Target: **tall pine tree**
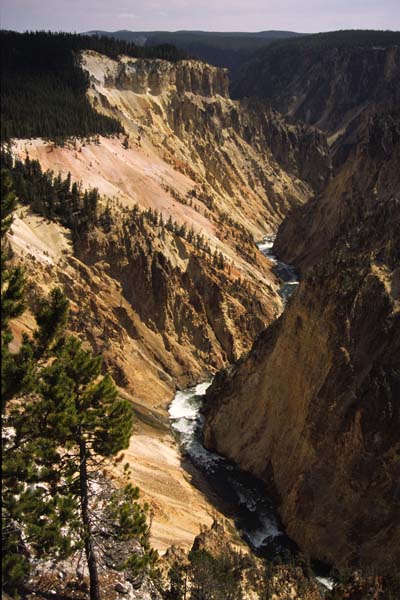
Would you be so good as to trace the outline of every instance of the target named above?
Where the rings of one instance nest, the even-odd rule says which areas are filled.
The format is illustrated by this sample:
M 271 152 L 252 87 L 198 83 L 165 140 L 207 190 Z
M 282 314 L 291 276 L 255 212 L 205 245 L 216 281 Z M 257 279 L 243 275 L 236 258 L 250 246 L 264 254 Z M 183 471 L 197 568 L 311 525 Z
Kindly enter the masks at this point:
M 10 265 L 9 260 L 11 252 L 7 239 L 7 235 L 12 223 L 12 216 L 16 203 L 16 197 L 12 187 L 12 182 L 7 170 L 2 169 L 1 174 L 1 361 L 2 365 L 1 372 L 1 386 L 2 408 L 14 392 L 10 382 L 14 382 L 15 363 L 9 351 L 9 345 L 12 340 L 12 334 L 9 325 L 10 320 L 22 314 L 24 309 L 23 294 L 24 281 L 23 270 L 19 267 Z
M 58 340 L 52 350 L 52 360 L 42 367 L 37 375 L 35 394 L 25 399 L 23 408 L 16 408 L 11 421 L 21 454 L 30 454 L 36 468 L 35 476 L 30 481 L 37 481 L 45 485 L 35 489 L 34 494 L 29 490 L 22 492 L 19 513 L 37 547 L 56 554 L 65 555 L 74 550 L 71 540 L 77 537 L 83 542 L 90 578 L 90 600 L 100 600 L 100 591 L 96 553 L 92 524 L 91 489 L 90 482 L 96 475 L 101 460 L 112 456 L 128 445 L 133 426 L 133 413 L 129 402 L 119 397 L 117 389 L 109 375 L 101 376 L 101 357 L 94 357 L 90 351 L 83 348 L 81 341 L 71 335 Z M 54 311 L 42 310 L 42 315 L 48 313 L 38 332 L 54 317 Z M 35 337 L 40 340 L 44 338 L 40 333 Z M 33 514 L 35 523 L 31 523 Z
M 90 479 L 100 460 L 111 457 L 128 445 L 133 426 L 133 412 L 129 402 L 121 398 L 110 376 L 101 374 L 102 360 L 83 348 L 81 341 L 75 337 L 66 335 L 64 330 L 68 312 L 68 301 L 60 289 L 54 289 L 48 298 L 40 303 L 36 318 L 38 327 L 32 338 L 24 337 L 20 350 L 13 354 L 9 348 L 12 337 L 10 320 L 22 314 L 24 307 L 24 285 L 23 270 L 9 264 L 10 250 L 5 240 L 12 222 L 12 214 L 16 201 L 8 175 L 3 173 L 1 202 L 1 236 L 2 240 L 1 271 L 2 316 L 1 321 L 2 383 L 2 398 L 9 401 L 3 420 L 2 441 L 3 451 L 2 496 L 3 500 L 2 527 L 3 552 L 2 567 L 5 587 L 15 595 L 23 588 L 23 582 L 29 570 L 27 542 L 37 555 L 68 556 L 76 547 L 74 540 L 81 540 L 84 547 L 89 571 L 91 600 L 100 600 L 100 590 L 91 515 L 91 496 Z
M 55 449 L 61 446 L 67 450 L 68 454 L 63 450 L 59 452 L 59 460 L 66 462 L 65 473 L 70 476 L 71 487 L 79 497 L 81 520 L 80 529 L 84 544 L 90 579 L 90 600 L 99 600 L 100 594 L 98 575 L 89 504 L 89 493 L 90 465 L 97 462 L 98 457 L 109 457 L 128 446 L 133 424 L 133 415 L 131 406 L 127 401 L 119 398 L 116 387 L 108 375 L 101 377 L 101 357 L 93 357 L 92 353 L 82 348 L 82 344 L 77 338 L 68 337 L 64 342 L 55 361 L 43 371 L 40 390 L 41 396 L 40 407 L 47 415 L 46 420 L 41 422 L 41 430 L 45 440 L 52 440 Z M 75 482 L 79 482 L 79 489 L 74 487 Z M 60 476 L 64 475 L 61 469 Z

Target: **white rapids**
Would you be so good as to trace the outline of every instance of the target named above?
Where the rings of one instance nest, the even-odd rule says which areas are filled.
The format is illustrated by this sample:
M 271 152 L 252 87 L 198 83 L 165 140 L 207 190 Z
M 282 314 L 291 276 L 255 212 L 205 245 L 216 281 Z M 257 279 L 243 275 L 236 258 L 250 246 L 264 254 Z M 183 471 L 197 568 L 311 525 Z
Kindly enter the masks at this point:
M 333 590 L 335 583 L 334 579 L 326 577 L 318 576 L 316 576 L 315 579 L 323 586 L 327 589 L 329 590 Z
M 210 451 L 205 448 L 202 442 L 203 417 L 201 412 L 204 396 L 212 381 L 206 381 L 192 388 L 177 392 L 169 408 L 169 414 L 172 428 L 178 437 L 182 450 L 196 467 L 204 473 L 210 483 L 225 500 L 237 507 L 237 523 L 244 537 L 253 548 L 258 549 L 265 548 L 273 539 L 279 539 L 285 545 L 285 535 L 281 528 L 271 501 L 265 497 L 265 490 L 260 483 L 250 476 L 244 473 L 235 465 L 216 453 Z M 266 236 L 258 245 L 259 250 L 273 262 L 276 273 L 283 281 L 279 292 L 285 302 L 298 284 L 295 268 L 278 260 L 272 253 L 274 236 Z
M 242 522 L 239 526 L 245 539 L 249 542 L 252 547 L 259 549 L 274 538 L 284 535 L 273 512 L 255 483 L 241 473 L 240 469 L 221 456 L 206 449 L 202 442 L 203 417 L 201 411 L 204 395 L 211 382 L 207 381 L 185 391 L 178 391 L 169 408 L 169 412 L 172 428 L 177 435 L 182 449 L 196 467 L 204 473 L 209 482 L 217 488 L 220 494 L 224 499 L 238 507 Z
M 275 236 L 270 235 L 265 237 L 262 241 L 257 244 L 259 250 L 274 264 L 273 271 L 281 278 L 282 282 L 279 292 L 285 304 L 295 290 L 299 283 L 298 276 L 295 268 L 291 265 L 279 260 L 272 252 Z
M 206 391 L 211 384 L 211 381 L 207 381 L 187 390 L 177 392 L 169 408 L 169 413 L 171 421 L 172 429 L 178 434 L 182 448 L 190 457 L 193 463 L 199 468 L 208 472 L 213 472 L 217 463 L 224 459 L 217 454 L 209 451 L 203 446 L 201 440 L 201 432 L 203 424 L 203 418 L 200 412 L 203 397 Z

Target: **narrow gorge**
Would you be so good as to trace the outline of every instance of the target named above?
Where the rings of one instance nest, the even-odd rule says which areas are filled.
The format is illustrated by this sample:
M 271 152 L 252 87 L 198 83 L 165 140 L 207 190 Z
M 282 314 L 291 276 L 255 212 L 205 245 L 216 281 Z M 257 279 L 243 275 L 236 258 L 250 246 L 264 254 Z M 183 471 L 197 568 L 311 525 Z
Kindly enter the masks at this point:
M 235 523 L 242 536 L 256 552 L 271 556 L 279 556 L 285 549 L 295 553 L 295 546 L 286 536 L 279 521 L 272 492 L 269 494 L 260 481 L 241 470 L 222 456 L 207 450 L 203 443 L 203 432 L 204 420 L 203 415 L 205 394 L 212 384 L 210 380 L 189 389 L 177 392 L 169 408 L 169 414 L 173 429 L 176 433 L 183 451 L 199 471 L 203 473 L 213 489 L 227 504 L 228 510 L 233 512 Z M 261 252 L 273 262 L 277 271 L 281 274 L 281 284 L 279 292 L 284 302 L 293 294 L 298 284 L 295 268 L 278 260 L 271 252 L 274 239 L 268 236 L 257 245 Z

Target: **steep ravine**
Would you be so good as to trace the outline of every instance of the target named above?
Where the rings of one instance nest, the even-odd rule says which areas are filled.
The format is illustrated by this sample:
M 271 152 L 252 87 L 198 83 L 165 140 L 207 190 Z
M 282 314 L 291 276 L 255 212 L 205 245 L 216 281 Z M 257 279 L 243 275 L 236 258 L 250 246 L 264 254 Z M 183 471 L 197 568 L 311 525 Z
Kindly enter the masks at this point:
M 381 114 L 366 124 L 346 163 L 322 195 L 306 206 L 301 219 L 289 217 L 278 235 L 276 244 L 287 261 L 298 256 L 297 263 L 302 269 L 302 282 L 283 315 L 260 335 L 249 354 L 228 371 L 219 373 L 207 393 L 204 435 L 207 448 L 223 455 L 266 482 L 273 482 L 286 531 L 309 555 L 339 566 L 360 565 L 382 572 L 391 571 L 400 561 L 400 505 L 399 501 L 400 399 L 400 254 L 399 153 L 398 116 Z
M 294 558 L 300 550 L 286 534 L 278 513 L 274 492 L 268 484 L 264 484 L 260 479 L 243 470 L 236 464 L 218 453 L 208 450 L 204 445 L 203 434 L 204 420 L 203 411 L 205 394 L 213 382 L 207 381 L 194 387 L 177 392 L 169 408 L 169 414 L 173 430 L 177 438 L 184 458 L 188 458 L 194 466 L 204 477 L 219 500 L 224 503 L 226 512 L 234 522 L 243 539 L 258 556 L 285 561 L 290 554 Z M 293 267 L 277 259 L 272 252 L 274 236 L 268 236 L 257 245 L 261 251 L 273 264 L 280 278 L 279 292 L 285 304 L 298 286 L 298 275 Z M 333 589 L 334 580 L 326 575 L 330 572 L 330 566 L 319 563 L 314 563 L 315 580 L 325 589 Z
M 210 451 L 203 445 L 203 430 L 204 420 L 202 413 L 204 395 L 212 382 L 208 381 L 188 389 L 177 392 L 169 408 L 169 414 L 174 432 L 176 433 L 182 450 L 190 459 L 194 466 L 202 472 L 215 491 L 228 505 L 233 512 L 236 523 L 244 538 L 255 551 L 269 555 L 281 552 L 285 548 L 294 549 L 294 545 L 286 536 L 280 524 L 272 498 L 263 484 L 254 477 L 240 470 L 237 466 L 220 455 Z M 298 283 L 294 269 L 278 260 L 271 252 L 273 238 L 268 237 L 257 245 L 264 255 L 274 262 L 281 275 L 281 284 L 280 291 L 285 301 L 293 292 Z

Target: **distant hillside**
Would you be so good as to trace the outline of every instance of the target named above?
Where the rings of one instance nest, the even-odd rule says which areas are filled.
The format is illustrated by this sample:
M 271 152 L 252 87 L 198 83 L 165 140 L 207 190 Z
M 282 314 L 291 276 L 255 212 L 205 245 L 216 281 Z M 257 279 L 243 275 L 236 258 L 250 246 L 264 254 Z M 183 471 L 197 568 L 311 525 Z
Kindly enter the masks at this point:
M 96 31 L 87 32 L 92 34 L 112 36 L 117 39 L 145 46 L 169 43 L 185 51 L 190 55 L 198 58 L 216 66 L 229 68 L 233 77 L 239 67 L 255 52 L 275 40 L 286 39 L 306 35 L 288 31 L 236 32 L 179 31 L 175 32 L 160 31 L 140 32 L 122 30 L 114 32 Z
M 347 153 L 343 146 L 351 147 L 352 130 L 350 126 L 362 111 L 374 111 L 378 105 L 385 105 L 386 111 L 400 103 L 400 32 L 350 30 L 326 33 L 275 42 L 255 54 L 240 70 L 231 87 L 232 97 L 239 98 L 255 96 L 265 98 L 270 105 L 287 116 L 317 126 L 327 132 L 338 158 L 344 160 Z
M 335 49 L 370 48 L 385 48 L 396 45 L 400 45 L 400 32 L 392 31 L 360 30 L 342 30 L 333 32 L 321 33 L 274 41 L 254 54 L 249 61 L 244 64 L 232 85 L 233 97 L 256 96 L 274 98 L 283 91 L 291 91 L 286 88 L 304 67 L 305 61 L 311 62 L 321 59 L 321 52 Z
M 122 128 L 119 122 L 112 118 L 100 114 L 93 109 L 88 100 L 86 94 L 89 84 L 88 76 L 81 69 L 77 58 L 80 51 L 89 49 L 97 51 L 112 58 L 122 54 L 134 57 L 147 58 L 160 58 L 174 62 L 186 57 L 185 52 L 167 44 L 144 48 L 128 42 L 105 37 L 64 33 L 34 32 L 21 34 L 13 31 L 0 31 L 1 69 L 1 139 L 41 137 L 52 138 L 71 136 L 88 136 L 96 134 L 104 135 L 121 132 Z

